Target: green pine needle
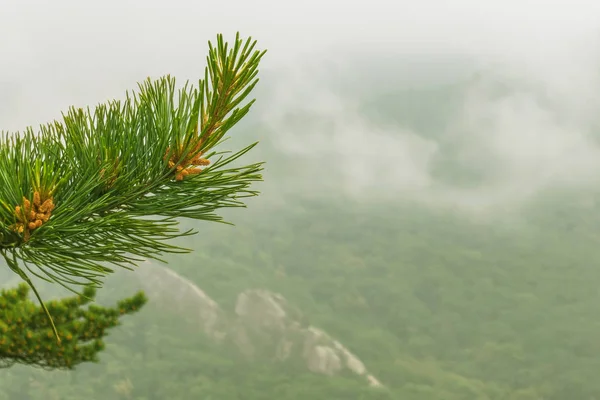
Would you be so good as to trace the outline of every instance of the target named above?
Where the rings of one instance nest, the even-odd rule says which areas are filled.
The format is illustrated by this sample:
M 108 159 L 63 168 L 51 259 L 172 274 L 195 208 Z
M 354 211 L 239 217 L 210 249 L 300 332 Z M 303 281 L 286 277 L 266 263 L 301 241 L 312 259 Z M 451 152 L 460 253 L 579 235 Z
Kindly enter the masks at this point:
M 261 179 L 262 163 L 239 166 L 236 162 L 254 147 L 255 143 L 235 153 L 215 152 L 229 130 L 246 115 L 254 101 L 246 99 L 257 83 L 258 64 L 265 53 L 255 50 L 256 41 L 240 39 L 238 33 L 230 49 L 219 34 L 215 47 L 210 42 L 205 73 L 197 87 L 187 84 L 177 90 L 174 78 L 167 76 L 153 81 L 149 79 L 140 84 L 136 92 L 128 93 L 124 101 L 111 101 L 91 109 L 71 108 L 57 121 L 41 126 L 37 133 L 31 127 L 20 133 L 0 132 L 0 249 L 10 268 L 30 286 L 50 319 L 57 338 L 58 334 L 48 312 L 31 281 L 20 264 L 36 277 L 60 284 L 73 291 L 73 285 L 101 285 L 102 278 L 113 271 L 109 266 L 130 268 L 143 259 L 161 259 L 162 254 L 191 251 L 166 243 L 171 239 L 196 233 L 179 231 L 177 218 L 224 222 L 215 211 L 226 207 L 244 207 L 243 198 L 258 195 L 249 185 Z

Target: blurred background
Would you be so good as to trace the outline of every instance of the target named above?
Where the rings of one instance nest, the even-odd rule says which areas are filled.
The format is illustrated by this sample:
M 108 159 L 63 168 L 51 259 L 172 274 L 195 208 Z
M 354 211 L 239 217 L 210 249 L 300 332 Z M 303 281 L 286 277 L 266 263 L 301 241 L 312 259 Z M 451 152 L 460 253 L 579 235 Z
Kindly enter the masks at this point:
M 255 105 L 221 149 L 237 150 L 258 140 L 260 144 L 240 162 L 267 161 L 260 196 L 249 200 L 247 209 L 222 212 L 234 226 L 182 221 L 182 228 L 197 228 L 201 234 L 178 242 L 195 250 L 192 254 L 168 257 L 168 264 L 144 263 L 136 272 L 121 271 L 108 278 L 97 299 L 107 306 L 144 288 L 150 303 L 110 333 L 99 365 L 83 365 L 73 372 L 46 372 L 23 366 L 0 371 L 0 399 L 415 399 L 423 400 L 486 399 L 537 400 L 600 399 L 600 284 L 600 215 L 600 3 L 589 1 L 494 0 L 348 1 L 232 1 L 222 2 L 105 0 L 101 2 L 0 0 L 0 129 L 15 132 L 60 118 L 69 106 L 92 106 L 124 95 L 146 77 L 175 76 L 180 84 L 203 77 L 208 42 L 222 32 L 230 42 L 237 31 L 258 41 L 259 49 L 269 49 L 260 69 Z M 20 281 L 5 267 L 0 273 L 3 287 L 13 287 Z M 42 285 L 47 297 L 68 295 L 56 285 Z

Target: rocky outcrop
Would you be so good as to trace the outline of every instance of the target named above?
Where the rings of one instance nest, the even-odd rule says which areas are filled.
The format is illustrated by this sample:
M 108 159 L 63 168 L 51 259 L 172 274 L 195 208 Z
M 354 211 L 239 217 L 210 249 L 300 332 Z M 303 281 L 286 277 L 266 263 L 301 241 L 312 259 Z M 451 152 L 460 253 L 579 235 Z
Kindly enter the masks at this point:
M 330 337 L 327 333 L 313 326 L 302 327 L 293 315 L 299 316 L 299 311 L 291 308 L 287 301 L 282 295 L 258 288 L 257 290 L 247 290 L 239 294 L 236 303 L 235 312 L 238 318 L 237 324 L 238 328 L 246 333 L 246 337 L 260 335 L 269 337 L 274 357 L 283 361 L 294 355 L 301 356 L 305 361 L 307 367 L 310 371 L 332 376 L 346 368 L 359 376 L 364 376 L 368 384 L 372 386 L 382 386 L 380 382 L 368 372 L 362 361 L 339 342 Z M 251 353 L 245 346 L 252 345 L 252 340 L 238 344 L 244 352 Z
M 190 309 L 193 304 L 193 310 L 197 310 L 196 314 L 192 316 L 205 334 L 217 340 L 221 340 L 225 337 L 227 329 L 226 316 L 215 301 L 191 281 L 181 276 L 170 269 L 161 267 L 147 261 L 142 263 L 136 272 L 139 276 L 143 290 L 161 299 L 162 304 L 172 310 L 190 318 Z
M 221 309 L 218 304 L 192 282 L 168 269 L 146 261 L 138 271 L 144 289 L 161 299 L 161 303 L 176 311 L 181 308 L 182 314 L 189 315 L 190 304 L 197 312 L 194 317 L 204 333 L 215 340 L 228 342 L 234 345 L 247 357 L 268 356 L 283 363 L 293 357 L 300 357 L 311 372 L 332 376 L 346 370 L 364 378 L 367 385 L 381 387 L 381 383 L 369 373 L 362 361 L 339 342 L 320 329 L 309 325 L 301 326 L 302 315 L 299 310 L 291 306 L 282 295 L 262 289 L 250 289 L 239 293 L 233 312 L 228 313 Z

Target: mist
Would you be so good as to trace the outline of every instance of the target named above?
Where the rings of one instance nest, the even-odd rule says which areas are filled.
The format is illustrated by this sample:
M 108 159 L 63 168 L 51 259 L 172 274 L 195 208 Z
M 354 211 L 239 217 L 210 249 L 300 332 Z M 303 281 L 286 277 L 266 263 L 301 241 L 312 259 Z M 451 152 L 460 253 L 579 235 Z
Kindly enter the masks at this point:
M 135 271 L 119 269 L 105 278 L 96 303 L 112 307 L 138 289 L 148 294 L 148 304 L 109 333 L 98 363 L 84 363 L 73 371 L 42 371 L 19 365 L 0 374 L 0 399 L 264 399 L 356 398 L 373 399 L 598 399 L 600 278 L 594 261 L 600 258 L 600 113 L 600 3 L 589 0 L 556 1 L 526 0 L 316 1 L 231 0 L 227 2 L 111 0 L 92 2 L 69 0 L 0 0 L 0 130 L 16 132 L 58 119 L 70 106 L 85 107 L 121 98 L 148 77 L 175 76 L 179 84 L 203 78 L 208 45 L 221 32 L 230 43 L 237 33 L 258 40 L 257 48 L 269 50 L 261 62 L 255 104 L 219 150 L 238 150 L 257 141 L 261 142 L 238 162 L 265 161 L 264 181 L 253 186 L 261 195 L 247 200 L 248 209 L 222 209 L 217 213 L 236 226 L 182 219 L 181 231 L 198 230 L 198 235 L 181 237 L 170 243 L 193 250 L 190 254 L 166 254 L 163 262 L 147 260 Z M 45 302 L 71 295 L 64 287 L 34 279 Z M 6 267 L 0 270 L 0 289 L 15 287 L 22 279 Z M 4 305 L 3 329 L 16 319 Z
M 71 105 L 85 106 L 120 97 L 147 76 L 175 75 L 180 81 L 200 79 L 205 64 L 206 42 L 222 32 L 230 41 L 237 30 L 258 40 L 258 47 L 269 49 L 260 72 L 263 87 L 252 117 L 273 133 L 268 139 L 283 160 L 289 157 L 311 166 L 297 170 L 284 181 L 276 181 L 282 191 L 338 192 L 356 201 L 410 199 L 434 206 L 450 206 L 464 211 L 489 212 L 521 205 L 549 187 L 584 187 L 597 184 L 600 178 L 600 150 L 593 133 L 598 124 L 597 110 L 600 106 L 600 24 L 597 19 L 600 3 L 589 1 L 512 1 L 480 3 L 473 0 L 451 1 L 346 2 L 309 0 L 295 3 L 269 1 L 204 4 L 188 1 L 108 1 L 92 3 L 62 0 L 54 1 L 1 1 L 0 23 L 4 39 L 0 43 L 0 128 L 15 131 L 55 119 Z M 415 87 L 463 81 L 463 88 L 442 128 L 433 137 L 407 125 L 377 121 L 361 109 L 366 93 L 373 97 L 404 87 Z M 440 177 L 435 171 L 440 158 L 480 175 L 474 183 L 467 185 Z M 230 133 L 250 142 L 264 137 L 239 128 Z M 300 115 L 303 123 L 290 124 L 290 118 Z

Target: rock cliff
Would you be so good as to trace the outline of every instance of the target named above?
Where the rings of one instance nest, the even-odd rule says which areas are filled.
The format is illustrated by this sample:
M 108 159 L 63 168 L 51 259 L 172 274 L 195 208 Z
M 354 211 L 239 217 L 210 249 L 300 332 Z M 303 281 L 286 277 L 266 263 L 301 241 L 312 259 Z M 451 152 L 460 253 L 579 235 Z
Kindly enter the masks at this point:
M 219 342 L 229 342 L 236 346 L 240 352 L 248 357 L 253 357 L 257 354 L 265 355 L 282 362 L 294 357 L 301 358 L 310 372 L 333 376 L 346 370 L 364 378 L 367 385 L 375 387 L 383 386 L 376 377 L 369 373 L 362 361 L 342 344 L 317 327 L 301 324 L 302 315 L 299 310 L 291 306 L 281 294 L 262 289 L 248 289 L 238 294 L 234 310 L 228 312 L 221 307 L 194 283 L 168 269 L 146 261 L 136 272 L 144 289 L 155 296 L 160 296 L 161 302 L 176 312 L 180 307 L 183 314 L 183 308 L 193 304 L 197 311 L 193 317 L 206 335 Z M 184 315 L 190 315 L 188 308 Z

